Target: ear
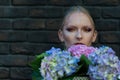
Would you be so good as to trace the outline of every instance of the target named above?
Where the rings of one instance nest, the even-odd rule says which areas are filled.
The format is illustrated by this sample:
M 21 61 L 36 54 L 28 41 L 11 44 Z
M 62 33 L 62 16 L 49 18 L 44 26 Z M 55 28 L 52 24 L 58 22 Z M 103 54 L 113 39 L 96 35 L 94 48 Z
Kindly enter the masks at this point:
M 63 34 L 62 30 L 59 30 L 58 32 L 58 36 L 61 42 L 63 42 L 64 41 Z
M 92 42 L 95 42 L 97 37 L 97 31 L 95 30 L 93 35 Z

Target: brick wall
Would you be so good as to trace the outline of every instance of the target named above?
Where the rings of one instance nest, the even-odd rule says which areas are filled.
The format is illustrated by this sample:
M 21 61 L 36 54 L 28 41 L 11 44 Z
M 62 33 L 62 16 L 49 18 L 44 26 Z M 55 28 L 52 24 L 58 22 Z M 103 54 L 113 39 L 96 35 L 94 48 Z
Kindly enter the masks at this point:
M 57 36 L 57 31 L 63 17 L 64 12 L 69 6 L 80 5 L 84 6 L 85 7 L 89 10 L 92 16 L 95 20 L 96 26 L 99 33 L 98 38 L 95 44 L 102 44 L 110 46 L 114 49 L 119 57 L 120 57 L 120 0 L 69 0 L 0 0 L 0 80 L 31 80 L 31 70 L 28 65 L 28 64 L 34 57 L 34 55 L 38 54 L 48 49 L 52 46 L 58 47 L 62 47 L 59 40 Z

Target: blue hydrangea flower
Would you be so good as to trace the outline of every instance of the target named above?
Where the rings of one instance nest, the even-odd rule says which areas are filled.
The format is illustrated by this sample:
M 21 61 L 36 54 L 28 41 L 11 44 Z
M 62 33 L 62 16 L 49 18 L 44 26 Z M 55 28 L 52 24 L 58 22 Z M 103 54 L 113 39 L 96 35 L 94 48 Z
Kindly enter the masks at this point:
M 110 48 L 106 46 L 101 46 L 103 47 L 98 48 L 94 53 L 90 54 L 88 58 L 92 61 L 92 65 L 89 66 L 88 75 L 90 75 L 91 79 L 94 80 L 99 80 L 97 79 L 104 80 L 117 80 L 119 78 L 120 74 L 120 61 L 117 56 L 116 56 L 114 51 Z
M 71 55 L 71 53 L 67 51 L 63 51 L 58 48 L 56 49 L 57 48 L 53 48 L 45 53 L 49 54 L 49 55 L 44 57 L 44 59 L 42 59 L 41 66 L 39 69 L 40 69 L 41 74 L 44 78 L 46 80 L 57 80 L 57 79 L 62 77 L 66 75 L 67 76 L 68 76 L 77 71 L 78 67 L 78 64 L 77 64 L 79 61 L 79 59 Z
M 62 50 L 59 48 L 55 48 L 53 47 L 49 50 L 45 52 L 49 55 L 50 55 L 54 53 L 57 53 Z

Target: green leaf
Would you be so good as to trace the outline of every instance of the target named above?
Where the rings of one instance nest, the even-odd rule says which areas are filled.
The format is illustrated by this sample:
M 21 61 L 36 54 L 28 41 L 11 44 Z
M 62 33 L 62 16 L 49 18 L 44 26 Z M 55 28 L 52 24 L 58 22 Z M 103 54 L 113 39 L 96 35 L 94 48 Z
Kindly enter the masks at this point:
M 40 73 L 39 71 L 33 71 L 32 76 L 32 80 L 43 80 L 43 78 Z
M 81 55 L 80 61 L 86 62 L 84 63 L 89 66 L 91 64 L 92 64 L 90 60 L 84 55 Z
M 41 61 L 44 57 L 46 54 L 47 53 L 41 53 L 41 54 L 36 56 L 35 60 L 32 61 L 32 63 L 31 61 L 29 65 L 31 66 L 33 70 L 37 71 L 41 65 Z
M 90 60 L 84 55 L 81 55 L 80 62 L 79 61 L 78 65 L 82 65 L 78 72 L 76 73 L 86 74 L 88 70 L 89 65 L 92 64 Z
M 46 54 L 47 53 L 42 53 L 39 55 L 37 55 L 33 61 L 29 63 L 29 67 L 30 65 L 33 70 L 32 76 L 32 80 L 43 80 L 43 78 L 40 73 L 39 68 L 40 68 L 42 59 L 43 59 Z

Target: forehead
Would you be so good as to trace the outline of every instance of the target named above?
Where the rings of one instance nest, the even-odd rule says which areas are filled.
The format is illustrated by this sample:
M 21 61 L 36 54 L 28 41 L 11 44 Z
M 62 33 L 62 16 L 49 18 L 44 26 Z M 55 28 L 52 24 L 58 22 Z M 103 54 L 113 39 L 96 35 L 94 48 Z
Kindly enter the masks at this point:
M 72 13 L 67 16 L 66 16 L 65 20 L 65 24 L 69 25 L 67 24 L 72 25 L 74 25 L 72 24 L 77 25 L 92 25 L 92 21 L 91 23 L 89 16 L 81 12 L 76 12 Z

